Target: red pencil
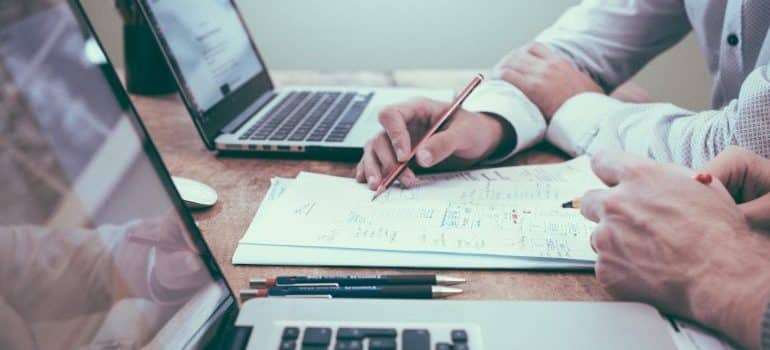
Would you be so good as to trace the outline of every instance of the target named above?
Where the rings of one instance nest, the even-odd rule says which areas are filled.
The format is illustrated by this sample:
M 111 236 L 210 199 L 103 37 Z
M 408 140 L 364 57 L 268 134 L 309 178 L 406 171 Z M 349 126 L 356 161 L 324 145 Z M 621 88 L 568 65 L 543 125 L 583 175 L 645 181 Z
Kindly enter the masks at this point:
M 478 74 L 458 96 L 450 107 L 442 116 L 434 126 L 428 131 L 411 151 L 407 160 L 399 164 L 381 183 L 377 189 L 375 194 L 372 199 L 372 202 L 387 189 L 406 168 L 410 160 L 415 157 L 417 151 L 424 142 L 438 131 L 447 120 L 460 108 L 462 104 L 467 98 L 484 79 L 483 74 Z

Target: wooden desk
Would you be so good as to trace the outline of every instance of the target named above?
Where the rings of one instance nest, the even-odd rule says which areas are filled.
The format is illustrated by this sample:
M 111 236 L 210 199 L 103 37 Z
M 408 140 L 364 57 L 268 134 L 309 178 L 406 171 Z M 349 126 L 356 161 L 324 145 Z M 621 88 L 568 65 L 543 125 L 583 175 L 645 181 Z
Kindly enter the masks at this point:
M 202 181 L 214 187 L 219 195 L 219 203 L 213 208 L 194 215 L 212 251 L 235 291 L 248 286 L 248 277 L 293 274 L 336 274 L 409 272 L 403 269 L 288 267 L 232 266 L 231 260 L 238 241 L 245 232 L 270 184 L 270 179 L 275 176 L 294 177 L 302 170 L 351 177 L 355 164 L 341 162 L 217 157 L 205 149 L 180 99 L 175 95 L 159 97 L 133 97 L 136 107 L 172 174 Z M 560 273 L 466 270 L 440 272 L 467 278 L 469 282 L 461 287 L 466 291 L 457 298 L 477 299 L 603 300 L 611 299 L 590 273 Z M 322 73 L 311 71 L 279 71 L 272 74 L 277 85 L 334 85 L 448 87 L 459 89 L 474 75 L 475 71 L 420 71 L 410 70 L 385 73 L 367 72 L 345 73 Z M 549 145 L 541 145 L 516 157 L 508 165 L 559 162 L 565 157 Z

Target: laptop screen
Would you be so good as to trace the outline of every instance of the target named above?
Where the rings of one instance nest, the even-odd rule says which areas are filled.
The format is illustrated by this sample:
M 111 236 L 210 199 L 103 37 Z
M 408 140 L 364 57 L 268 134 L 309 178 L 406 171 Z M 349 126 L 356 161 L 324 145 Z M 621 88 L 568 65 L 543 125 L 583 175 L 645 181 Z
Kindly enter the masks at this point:
M 187 0 L 137 0 L 144 12 L 145 17 L 157 40 L 180 87 L 180 93 L 208 149 L 214 149 L 214 140 L 227 125 L 245 114 L 254 114 L 253 106 L 263 94 L 269 92 L 273 87 L 264 65 L 233 0 L 199 0 L 192 3 Z
M 208 250 L 172 186 L 167 173 L 100 48 L 83 25 L 76 5 L 60 0 L 29 0 L 0 2 L 0 179 L 0 336 L 0 349 L 146 348 L 172 349 L 189 347 L 212 319 L 213 314 L 232 301 L 231 294 Z
M 161 35 L 178 67 L 184 87 L 191 98 L 190 102 L 199 113 L 203 114 L 228 95 L 262 72 L 263 67 L 252 46 L 245 28 L 241 23 L 237 12 L 230 0 L 198 1 L 192 7 L 189 0 L 147 0 L 147 9 L 152 13 L 157 32 Z

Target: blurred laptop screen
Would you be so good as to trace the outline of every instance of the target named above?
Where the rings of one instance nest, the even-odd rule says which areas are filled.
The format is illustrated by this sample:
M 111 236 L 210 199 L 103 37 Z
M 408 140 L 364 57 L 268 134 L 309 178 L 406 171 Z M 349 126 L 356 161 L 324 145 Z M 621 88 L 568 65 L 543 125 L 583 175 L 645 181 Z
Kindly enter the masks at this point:
M 190 6 L 189 0 L 150 0 L 146 2 L 161 39 L 169 49 L 173 62 L 179 69 L 183 87 L 192 98 L 192 103 L 201 114 L 207 111 L 217 103 L 262 72 L 263 67 L 234 6 L 230 0 L 216 0 L 196 1 L 194 6 Z
M 0 349 L 147 348 L 186 348 L 231 294 L 199 238 L 188 230 L 192 224 L 168 185 L 168 177 L 141 128 L 136 124 L 128 100 L 119 88 L 99 46 L 86 32 L 69 2 L 25 0 L 0 2 L 0 203 L 0 336 Z

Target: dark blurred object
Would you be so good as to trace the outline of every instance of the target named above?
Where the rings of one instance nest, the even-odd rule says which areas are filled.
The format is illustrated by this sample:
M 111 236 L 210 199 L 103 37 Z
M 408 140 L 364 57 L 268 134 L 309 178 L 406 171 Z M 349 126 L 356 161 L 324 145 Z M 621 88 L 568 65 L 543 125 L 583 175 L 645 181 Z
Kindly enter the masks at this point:
M 135 0 L 115 0 L 116 5 L 124 21 L 123 29 L 124 39 L 124 49 L 126 81 L 127 89 L 130 93 L 146 95 L 155 95 L 172 93 L 177 91 L 176 83 L 168 68 L 167 64 L 157 43 L 150 29 L 143 19 Z

